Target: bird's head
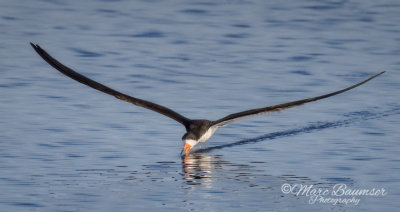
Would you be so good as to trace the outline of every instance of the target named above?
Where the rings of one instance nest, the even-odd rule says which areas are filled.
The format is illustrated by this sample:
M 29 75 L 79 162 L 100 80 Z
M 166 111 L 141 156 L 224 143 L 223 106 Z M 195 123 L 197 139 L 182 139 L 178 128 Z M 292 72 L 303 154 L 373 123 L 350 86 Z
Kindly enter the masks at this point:
M 189 132 L 182 137 L 183 144 L 184 142 L 183 151 L 184 151 L 187 156 L 192 148 L 199 143 L 198 139 L 193 133 Z

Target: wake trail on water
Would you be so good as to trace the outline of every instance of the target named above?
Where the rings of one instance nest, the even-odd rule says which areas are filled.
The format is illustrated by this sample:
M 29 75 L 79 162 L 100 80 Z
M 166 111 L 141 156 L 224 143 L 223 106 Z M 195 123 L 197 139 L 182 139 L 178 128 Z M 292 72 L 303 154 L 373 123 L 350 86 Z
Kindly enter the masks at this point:
M 374 119 L 378 119 L 386 117 L 400 114 L 400 105 L 395 104 L 389 109 L 382 111 L 359 111 L 347 113 L 343 115 L 347 119 L 332 121 L 322 122 L 315 122 L 303 127 L 275 132 L 262 135 L 257 137 L 246 139 L 231 143 L 221 145 L 202 148 L 193 151 L 193 153 L 202 153 L 209 152 L 214 150 L 219 149 L 238 146 L 247 144 L 256 143 L 268 140 L 271 140 L 279 138 L 292 136 L 301 134 L 310 133 L 316 131 L 320 131 L 326 129 L 341 127 L 347 126 L 358 122 L 363 121 Z

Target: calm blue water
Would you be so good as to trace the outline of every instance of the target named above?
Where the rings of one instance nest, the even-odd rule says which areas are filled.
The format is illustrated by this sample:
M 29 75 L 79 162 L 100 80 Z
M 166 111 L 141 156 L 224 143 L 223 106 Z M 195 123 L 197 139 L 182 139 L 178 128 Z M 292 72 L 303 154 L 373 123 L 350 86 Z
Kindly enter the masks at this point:
M 183 211 L 394 211 L 399 208 L 400 188 L 400 135 L 398 131 L 400 124 L 400 73 L 400 1 L 217 1 L 114 1 L 110 0 L 88 1 L 6 1 L 0 3 L 0 211 L 9 211 Z M 39 44 L 60 61 L 82 73 L 125 93 L 165 105 L 191 118 L 217 119 L 233 112 L 315 96 L 346 87 L 382 70 L 387 73 L 348 93 L 267 116 L 260 116 L 238 122 L 221 129 L 207 142 L 197 148 L 197 152 L 185 158 L 180 158 L 184 128 L 173 121 L 156 113 L 125 103 L 75 82 L 55 71 L 38 56 L 29 45 L 30 41 Z M 310 195 L 293 193 L 285 194 L 281 189 L 287 182 L 290 186 L 309 185 L 330 191 L 322 198 L 335 198 L 330 194 L 336 184 L 343 184 L 352 189 L 385 189 L 385 195 L 351 195 L 336 197 L 345 199 L 358 198 L 360 203 L 337 204 L 318 202 L 310 204 Z

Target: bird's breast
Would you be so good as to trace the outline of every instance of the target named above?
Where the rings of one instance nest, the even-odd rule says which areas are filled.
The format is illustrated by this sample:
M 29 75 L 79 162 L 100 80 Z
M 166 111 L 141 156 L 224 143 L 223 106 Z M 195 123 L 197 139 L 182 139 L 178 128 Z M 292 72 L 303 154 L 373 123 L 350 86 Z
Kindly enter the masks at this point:
M 217 129 L 217 127 L 211 127 L 200 137 L 199 142 L 204 142 L 210 138 L 215 132 Z

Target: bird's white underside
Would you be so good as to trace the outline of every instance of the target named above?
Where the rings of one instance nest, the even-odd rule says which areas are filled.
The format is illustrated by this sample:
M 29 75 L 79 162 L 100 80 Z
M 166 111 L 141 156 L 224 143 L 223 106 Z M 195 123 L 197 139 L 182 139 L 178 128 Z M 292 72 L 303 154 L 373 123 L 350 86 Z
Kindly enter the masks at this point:
M 218 128 L 218 126 L 213 126 L 209 128 L 200 138 L 198 142 L 204 142 L 210 138 L 215 132 Z
M 193 147 L 194 146 L 201 142 L 204 142 L 210 138 L 215 132 L 219 127 L 220 126 L 213 126 L 211 127 L 201 136 L 199 140 L 193 140 L 191 139 L 185 140 L 185 144 L 186 143 Z
M 190 145 L 191 147 L 195 146 L 198 142 L 198 141 L 190 139 L 188 139 L 184 141 L 185 143 Z

